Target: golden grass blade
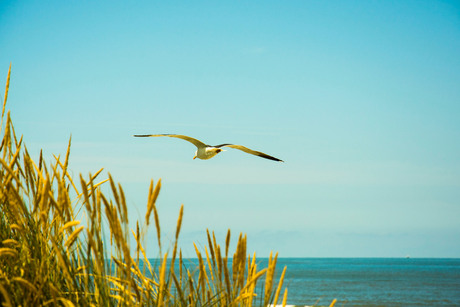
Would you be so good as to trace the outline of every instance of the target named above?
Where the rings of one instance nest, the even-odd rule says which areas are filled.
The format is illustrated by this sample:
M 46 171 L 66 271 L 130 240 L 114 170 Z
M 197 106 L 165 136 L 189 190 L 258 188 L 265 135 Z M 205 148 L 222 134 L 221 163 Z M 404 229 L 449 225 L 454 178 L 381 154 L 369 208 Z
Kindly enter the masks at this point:
M 151 211 L 154 209 L 150 207 L 152 206 L 150 202 L 151 196 L 153 192 L 154 187 L 154 183 L 153 179 L 151 179 L 149 189 L 147 205 L 147 209 L 145 219 L 147 225 L 151 224 L 150 223 L 150 219 Z
M 61 227 L 60 231 L 58 232 L 62 233 L 65 230 L 69 228 L 77 225 L 80 224 L 80 221 L 76 220 L 77 221 L 70 221 L 63 225 L 65 226 Z
M 148 291 L 152 290 L 150 284 L 152 284 L 156 286 L 159 286 L 159 284 L 154 281 L 151 281 L 146 278 L 140 270 L 140 269 L 137 263 L 135 262 L 133 262 L 131 269 L 132 274 L 133 274 L 138 277 L 139 281 Z
M 257 273 L 257 265 L 255 265 L 255 252 L 251 263 L 250 257 L 248 257 L 248 265 L 247 284 Z M 251 284 L 250 285 L 247 290 L 243 290 L 249 294 L 251 294 L 251 298 L 247 303 L 247 307 L 252 307 L 253 302 L 252 295 L 256 296 L 256 294 L 254 292 L 256 286 L 256 282 L 255 282 Z
M 110 180 L 108 179 L 106 179 L 94 185 L 93 188 L 97 188 L 98 187 L 104 183 Z
M 241 291 L 242 293 L 244 292 L 250 287 L 255 284 L 256 284 L 257 280 L 261 277 L 267 272 L 267 268 L 265 268 L 254 275 L 246 284 L 242 289 Z
M 283 297 L 282 306 L 283 307 L 287 306 L 286 305 L 288 293 L 288 289 L 286 287 L 284 293 Z
M 275 293 L 275 298 L 274 296 L 273 304 L 276 305 L 278 301 L 279 296 L 283 283 L 285 274 L 287 267 L 286 265 L 283 270 L 282 274 L 279 280 L 279 283 L 277 289 Z
M 82 175 L 80 173 L 80 183 L 82 187 L 82 193 L 84 196 L 85 203 L 87 206 L 88 211 L 90 211 L 90 207 L 88 207 L 89 203 L 90 203 L 88 189 L 86 188 L 87 184 Z
M 69 237 L 65 243 L 65 244 L 68 248 L 74 243 L 77 238 L 79 234 L 79 233 L 86 227 L 82 226 L 73 231 L 73 232 Z
M 253 297 L 256 296 L 255 294 L 251 293 L 243 293 L 245 294 L 241 294 L 232 302 L 235 304 L 240 302 L 238 301 L 241 301 L 246 300 L 250 298 L 252 300 Z M 246 304 L 243 304 L 243 306 L 246 306 Z
M 0 283 L 0 292 L 2 295 L 3 301 L 4 299 L 3 306 L 6 307 L 10 307 L 14 306 L 12 305 L 10 297 L 6 289 Z
M 120 206 L 120 201 L 117 189 L 114 181 L 109 172 L 108 174 L 109 180 L 111 187 L 113 195 L 115 199 L 115 203 L 116 203 L 119 209 L 119 211 L 121 211 Z
M 257 268 L 256 259 L 256 253 L 254 252 L 250 265 L 250 268 L 248 270 L 248 278 L 255 273 L 256 273 Z
M 231 289 L 229 273 L 228 269 L 227 260 L 229 258 L 225 258 L 223 261 L 223 267 L 225 282 L 227 291 L 227 295 L 229 295 L 229 297 L 232 293 Z
M 151 180 L 150 188 L 149 193 L 148 199 L 147 210 L 145 220 L 146 218 L 147 225 L 149 225 L 149 221 L 151 213 L 155 206 L 156 201 L 158 197 L 161 187 L 161 177 L 152 192 L 153 184 L 153 180 Z
M 171 275 L 172 276 L 174 284 L 179 295 L 180 305 L 183 306 L 187 306 L 186 300 L 185 300 L 183 291 L 182 290 L 182 286 L 177 279 L 177 278 L 173 271 Z
M 133 235 L 134 235 L 136 242 L 136 251 L 137 263 L 139 263 L 139 257 L 141 244 L 140 239 L 141 241 L 140 236 L 139 223 L 137 220 L 136 225 L 136 231 L 135 235 L 133 231 Z
M 22 231 L 23 229 L 22 227 L 16 224 L 11 224 L 10 227 L 11 231 L 12 230 Z
M 210 249 L 211 257 L 213 263 L 215 266 L 215 259 L 216 259 L 214 251 L 213 244 L 211 240 L 210 234 L 208 229 L 206 229 L 208 242 L 209 248 Z M 210 263 L 209 266 L 211 267 Z
M 173 251 L 171 259 L 170 268 L 170 272 L 173 273 L 174 273 L 174 272 L 175 266 L 174 268 L 175 262 L 177 251 L 177 242 L 178 244 L 177 240 L 175 240 L 174 245 Z M 171 283 L 170 286 L 172 285 Z
M 214 274 L 213 265 L 212 267 L 211 262 L 209 254 L 207 249 L 205 246 L 206 259 L 208 266 L 209 272 L 211 276 L 211 279 L 214 283 Z M 213 260 L 214 262 L 214 259 Z
M 55 177 L 60 177 L 58 172 L 57 169 L 59 165 L 60 167 L 59 163 L 55 163 L 54 165 L 51 165 L 52 170 L 51 174 L 52 172 L 51 182 L 54 182 Z M 53 154 L 54 157 L 56 161 L 60 161 L 60 155 L 56 157 L 57 156 Z
M 149 271 L 150 275 L 153 278 L 154 273 L 152 268 L 150 262 L 147 257 L 144 249 L 142 245 L 140 245 L 140 249 L 142 253 L 144 260 L 143 260 L 144 262 L 144 266 L 146 262 L 147 263 L 147 267 Z
M 4 247 L 0 248 L 0 257 L 7 256 L 13 257 L 17 257 L 18 255 L 18 251 L 14 249 L 10 248 L 9 248 Z
M 27 280 L 20 277 L 13 277 L 11 280 L 19 283 L 26 288 L 27 288 L 31 291 L 35 293 L 37 292 L 37 288 L 31 283 Z
M 71 301 L 61 297 L 57 298 L 54 298 L 44 303 L 43 306 L 46 306 L 53 303 L 56 303 L 56 300 L 61 302 L 65 307 L 75 307 L 75 306 Z
M 2 241 L 2 244 L 5 245 L 11 245 L 15 246 L 19 245 L 19 242 L 13 239 L 6 239 Z
M 158 213 L 155 205 L 154 204 L 153 208 L 155 224 L 156 228 L 157 234 L 158 245 L 161 250 L 161 230 L 160 226 Z
M 20 154 L 22 149 L 21 147 L 22 143 L 22 136 L 20 140 L 16 147 L 16 151 L 12 158 L 11 159 L 9 164 L 10 168 L 13 168 L 14 164 L 15 165 Z M 18 170 L 22 171 L 19 167 Z
M 226 248 L 225 257 L 228 258 L 228 253 L 230 242 L 230 240 L 231 232 L 229 228 L 227 233 L 226 240 Z
M 94 181 L 97 177 L 104 169 L 105 168 L 102 168 L 98 170 L 95 174 L 91 176 L 91 181 Z M 70 140 L 69 142 L 69 147 L 70 145 Z M 104 182 L 107 181 L 106 179 Z
M 135 279 L 130 276 L 129 275 L 131 288 L 132 290 L 133 288 L 135 293 L 131 295 L 134 302 L 136 298 L 140 305 L 144 305 L 142 303 L 141 291 L 138 284 L 135 280 Z M 131 273 L 135 275 L 140 279 L 143 280 L 143 276 L 136 264 L 134 261 L 131 266 Z M 145 290 L 148 290 L 148 283 L 142 283 L 142 287 L 143 286 Z M 147 286 L 147 289 L 145 289 L 145 286 Z
M 39 162 L 38 167 L 40 173 L 42 171 L 43 161 L 43 154 L 42 150 L 43 152 L 42 148 L 40 151 Z
M 9 174 L 22 189 L 23 187 L 21 181 L 17 176 L 16 171 L 15 173 L 11 167 L 2 159 L 0 159 L 0 162 L 3 166 L 8 172 Z
M 274 277 L 275 270 L 278 254 L 277 252 L 273 258 L 272 255 L 272 251 L 270 254 L 268 266 L 268 270 L 265 282 L 265 303 L 268 304 L 272 292 Z
M 165 278 L 166 267 L 167 259 L 167 253 L 165 253 L 163 259 L 162 264 L 160 268 L 159 285 L 160 283 L 159 289 L 157 306 L 160 307 L 164 305 L 164 293 L 166 281 Z
M 182 251 L 180 248 L 179 255 L 179 262 L 180 278 L 180 282 L 182 282 L 183 274 L 183 264 Z
M 247 237 L 248 236 L 244 235 L 241 240 L 241 244 L 240 242 L 241 247 L 239 251 L 238 259 L 238 283 L 236 286 L 239 288 L 243 286 L 244 282 L 246 264 L 246 260 L 247 242 Z
M 67 147 L 65 159 L 64 164 L 62 168 L 63 171 L 62 180 L 64 180 L 64 178 L 67 172 L 67 169 L 69 161 L 70 152 L 71 142 L 71 137 L 72 139 L 71 135 L 69 138 L 68 147 Z
M 212 232 L 213 246 L 216 251 L 218 245 L 217 242 L 214 231 Z
M 334 299 L 331 303 L 329 307 L 334 307 L 335 303 L 336 305 L 337 299 Z
M 203 302 L 205 299 L 205 284 L 208 279 L 206 274 L 206 270 L 202 256 L 197 247 L 195 243 L 193 243 L 195 248 L 196 254 L 199 261 L 199 270 L 200 272 L 198 282 L 198 286 L 196 290 L 198 295 L 201 291 Z
M 180 209 L 178 221 L 177 221 L 175 237 L 176 240 L 176 242 L 179 236 L 180 231 L 182 223 L 183 213 L 184 208 L 183 204 L 182 204 Z
M 2 123 L 0 127 L 3 126 L 3 120 L 5 109 L 7 99 L 8 95 L 10 80 L 11 70 L 11 66 L 12 64 L 10 63 L 8 72 L 7 77 L 4 100 L 2 110 Z
M 216 258 L 218 272 L 219 280 L 220 284 L 222 281 L 222 274 L 223 270 L 222 269 L 223 265 L 223 261 L 221 255 L 220 247 L 218 244 L 216 250 L 217 260 Z
M 118 184 L 119 191 L 120 195 L 121 203 L 122 206 L 121 207 L 123 211 L 120 210 L 120 212 L 121 218 L 123 222 L 128 223 L 128 212 L 126 203 L 126 199 L 124 193 L 124 192 L 120 184 Z
M 178 240 L 179 235 L 182 223 L 183 213 L 183 211 L 184 207 L 182 203 L 180 210 L 179 215 L 177 222 L 176 229 L 174 244 L 174 245 L 171 262 L 171 269 L 172 273 L 174 271 L 174 267 L 177 250 Z
M 64 172 L 63 173 L 63 178 L 65 174 L 66 179 L 67 178 L 74 189 L 74 190 L 80 198 L 81 194 L 76 187 L 76 186 L 73 180 L 71 175 L 66 171 Z M 56 162 L 58 163 L 62 170 L 63 169 L 65 168 L 63 164 L 58 160 Z M 32 163 L 36 169 L 38 169 L 33 160 L 29 158 L 29 159 Z M 64 180 L 64 179 L 65 178 L 61 179 Z
M 112 284 L 122 290 L 118 290 L 114 289 L 116 291 L 122 291 L 129 282 L 129 281 L 119 277 L 107 276 L 107 280 L 109 280 Z M 124 266 L 124 264 L 116 260 L 114 261 L 120 266 Z
M 72 280 L 72 279 L 69 268 L 70 269 L 71 269 L 61 253 L 60 252 L 56 242 L 53 240 L 52 239 L 52 243 L 54 250 L 55 254 L 57 258 L 60 269 L 61 268 L 65 278 L 68 280 Z

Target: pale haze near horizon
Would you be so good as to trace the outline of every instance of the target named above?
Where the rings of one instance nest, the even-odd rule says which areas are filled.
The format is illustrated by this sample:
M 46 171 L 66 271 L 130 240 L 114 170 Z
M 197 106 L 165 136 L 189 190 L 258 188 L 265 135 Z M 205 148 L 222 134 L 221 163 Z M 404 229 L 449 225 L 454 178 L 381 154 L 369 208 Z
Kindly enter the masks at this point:
M 131 225 L 145 216 L 149 180 L 163 179 L 158 205 L 166 249 L 173 237 L 180 205 L 186 206 L 180 242 L 185 256 L 194 257 L 192 241 L 203 247 L 206 243 L 206 229 L 214 230 L 222 246 L 227 229 L 231 228 L 233 243 L 240 232 L 248 234 L 248 252 L 267 257 L 271 249 L 285 257 L 460 257 L 460 16 L 460 5 L 454 1 L 347 1 L 169 2 L 79 2 L 3 1 L 0 5 L 0 71 L 4 81 L 11 61 L 12 71 L 8 104 L 17 134 L 23 134 L 25 143 L 35 158 L 42 147 L 49 163 L 53 154 L 64 154 L 71 134 L 72 140 L 70 167 L 74 175 L 94 173 L 102 167 L 123 185 L 128 200 Z M 173 133 L 190 135 L 210 144 L 235 143 L 261 151 L 287 161 L 283 163 L 262 159 L 231 148 L 208 161 L 192 160 L 196 147 L 182 140 L 169 138 L 137 139 L 132 134 Z M 153 227 L 145 243 L 151 257 L 157 256 L 155 231 Z

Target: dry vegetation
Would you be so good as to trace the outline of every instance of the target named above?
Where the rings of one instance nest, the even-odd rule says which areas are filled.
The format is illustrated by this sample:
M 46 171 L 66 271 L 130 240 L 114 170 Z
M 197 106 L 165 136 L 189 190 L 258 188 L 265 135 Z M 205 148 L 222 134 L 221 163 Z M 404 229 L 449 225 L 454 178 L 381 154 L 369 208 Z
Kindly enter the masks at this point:
M 183 215 L 183 206 L 180 210 L 171 254 L 165 253 L 160 255 L 155 264 L 148 260 L 142 243 L 152 219 L 152 230 L 156 230 L 159 254 L 161 250 L 161 232 L 156 204 L 157 197 L 161 187 L 161 180 L 156 183 L 151 182 L 145 219 L 133 230 L 129 229 L 126 201 L 122 187 L 109 176 L 107 180 L 99 180 L 102 169 L 87 177 L 72 178 L 68 171 L 70 140 L 65 157 L 54 156 L 52 163 L 48 165 L 41 154 L 37 164 L 30 156 L 22 138 L 16 135 L 9 112 L 5 115 L 11 67 L 8 74 L 1 121 L 0 176 L 0 305 L 7 306 L 162 306 L 263 306 L 286 302 L 287 289 L 281 292 L 285 268 L 278 283 L 274 279 L 277 256 L 271 256 L 267 268 L 259 269 L 255 255 L 247 255 L 246 236 L 240 235 L 235 253 L 229 258 L 230 230 L 227 236 L 224 249 L 217 243 L 214 234 L 207 232 L 208 245 L 202 252 L 196 247 L 197 265 L 191 268 L 186 265 L 177 244 Z M 110 229 L 110 240 L 105 241 L 101 233 L 104 226 Z M 110 185 L 111 193 L 104 195 L 100 188 L 101 184 Z M 130 239 L 134 244 L 135 248 L 131 248 Z

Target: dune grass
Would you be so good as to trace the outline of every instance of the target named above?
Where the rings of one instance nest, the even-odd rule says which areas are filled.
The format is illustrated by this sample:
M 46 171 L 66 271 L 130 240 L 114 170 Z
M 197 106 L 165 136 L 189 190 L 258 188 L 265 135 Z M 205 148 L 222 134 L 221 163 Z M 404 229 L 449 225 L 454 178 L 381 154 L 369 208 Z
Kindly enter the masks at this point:
M 7 306 L 240 306 L 265 306 L 279 303 L 286 304 L 287 289 L 282 290 L 285 267 L 279 280 L 275 280 L 277 255 L 270 255 L 268 267 L 260 269 L 255 255 L 247 255 L 246 235 L 240 234 L 235 252 L 230 256 L 229 247 L 231 234 L 229 229 L 224 247 L 218 245 L 214 233 L 207 231 L 208 245 L 201 251 L 195 246 L 198 265 L 188 267 L 182 257 L 178 242 L 185 207 L 180 208 L 175 229 L 175 242 L 168 248 L 172 253 L 162 253 L 161 231 L 156 203 L 161 187 L 161 179 L 155 184 L 151 181 L 146 210 L 145 220 L 136 223 L 136 229 L 129 229 L 127 204 L 122 186 L 110 176 L 100 180 L 102 169 L 91 175 L 72 178 L 68 169 L 71 143 L 70 139 L 65 157 L 55 156 L 49 165 L 41 153 L 37 162 L 30 157 L 22 137 L 16 135 L 9 111 L 5 114 L 11 70 L 11 64 L 7 79 L 1 119 L 0 176 L 0 305 Z M 144 238 L 149 229 L 156 231 L 159 256 L 156 264 L 149 261 L 144 250 Z M 109 195 L 105 195 L 101 190 L 101 185 L 110 185 Z M 102 231 L 105 227 L 110 230 L 110 239 L 105 240 Z

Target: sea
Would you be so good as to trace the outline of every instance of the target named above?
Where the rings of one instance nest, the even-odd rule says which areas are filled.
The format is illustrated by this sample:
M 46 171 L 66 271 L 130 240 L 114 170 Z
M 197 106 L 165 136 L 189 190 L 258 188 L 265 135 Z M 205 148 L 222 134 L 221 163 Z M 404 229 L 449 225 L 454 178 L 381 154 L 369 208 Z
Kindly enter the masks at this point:
M 359 306 L 384 306 L 388 307 L 407 306 L 460 306 L 460 258 L 449 259 L 445 258 L 278 258 L 276 268 L 278 280 L 284 267 L 287 267 L 283 285 L 288 288 L 288 295 L 287 304 L 299 306 L 329 306 L 334 299 L 336 299 L 335 307 L 342 306 L 350 307 Z M 186 266 L 193 272 L 198 263 L 198 259 L 183 259 Z M 257 258 L 258 270 L 268 267 L 268 258 Z M 159 260 L 150 259 L 152 265 L 159 266 Z M 258 285 L 263 284 L 263 280 Z
M 329 306 L 333 299 L 337 299 L 335 306 L 460 306 L 460 258 L 452 259 L 426 258 L 279 258 L 276 267 L 280 271 L 287 265 L 285 284 L 288 288 L 288 304 L 304 306 Z M 263 259 L 259 267 L 264 267 Z

